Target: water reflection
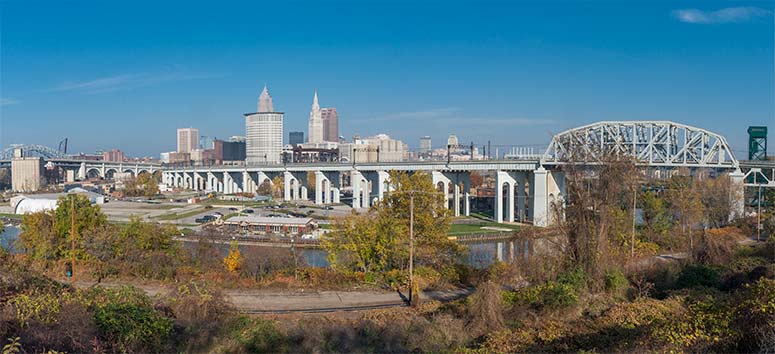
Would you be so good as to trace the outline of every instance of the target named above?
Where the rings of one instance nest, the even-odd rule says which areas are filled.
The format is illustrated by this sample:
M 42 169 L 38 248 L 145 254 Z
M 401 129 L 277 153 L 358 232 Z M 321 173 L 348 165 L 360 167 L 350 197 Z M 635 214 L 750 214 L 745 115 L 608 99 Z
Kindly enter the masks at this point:
M 515 239 L 496 241 L 489 241 L 463 244 L 469 249 L 463 260 L 467 265 L 480 269 L 488 267 L 496 261 L 509 262 L 520 258 L 525 260 L 529 257 L 533 245 L 529 239 Z M 330 265 L 327 258 L 327 252 L 321 249 L 303 248 L 297 248 L 292 251 L 301 255 L 307 266 L 314 267 L 326 267 Z M 13 226 L 6 226 L 4 232 L 0 234 L 0 246 L 12 253 L 16 252 L 14 242 L 21 232 L 20 228 Z M 268 246 L 239 245 L 243 254 L 250 254 L 249 249 L 255 247 L 266 250 Z M 228 255 L 229 244 L 216 244 L 219 253 L 223 256 Z M 191 251 L 196 250 L 195 243 L 185 242 L 187 248 Z M 288 248 L 283 249 L 290 252 Z
M 14 244 L 22 230 L 19 227 L 11 225 L 6 225 L 3 232 L 0 235 L 0 247 L 1 247 L 10 253 L 15 253 L 16 251 Z
M 478 243 L 471 243 L 465 244 L 468 248 L 468 254 L 465 260 L 466 264 L 476 268 L 485 268 L 491 265 L 496 261 L 507 262 L 513 261 L 519 258 L 525 260 L 530 256 L 532 244 L 530 240 L 522 239 L 509 239 L 511 240 L 494 241 L 490 241 Z

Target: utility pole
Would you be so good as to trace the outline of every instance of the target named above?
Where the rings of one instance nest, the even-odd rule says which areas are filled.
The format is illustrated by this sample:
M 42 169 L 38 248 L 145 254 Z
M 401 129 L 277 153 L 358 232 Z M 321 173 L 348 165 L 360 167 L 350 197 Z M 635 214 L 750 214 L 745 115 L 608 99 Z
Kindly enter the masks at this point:
M 413 291 L 414 287 L 413 276 L 413 268 L 414 246 L 414 237 L 413 233 L 414 219 L 414 192 L 410 192 L 410 224 L 409 237 L 410 241 L 409 264 L 409 287 L 410 285 L 409 294 L 409 300 L 410 306 L 413 302 Z
M 75 255 L 75 219 L 74 215 L 75 211 L 74 206 L 75 196 L 74 192 L 71 197 L 71 262 L 72 276 L 71 278 L 73 287 L 75 287 L 76 278 Z
M 632 216 L 632 220 L 631 241 L 631 257 L 635 258 L 634 257 L 635 249 L 634 245 L 635 245 L 636 232 L 635 234 L 636 226 L 636 205 L 637 187 L 636 187 L 633 192 Z

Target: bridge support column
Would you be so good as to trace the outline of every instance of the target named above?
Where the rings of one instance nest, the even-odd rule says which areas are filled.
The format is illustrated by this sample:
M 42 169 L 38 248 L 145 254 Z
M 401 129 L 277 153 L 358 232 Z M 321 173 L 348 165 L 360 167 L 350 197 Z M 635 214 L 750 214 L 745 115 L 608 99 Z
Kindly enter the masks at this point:
M 338 188 L 332 188 L 332 202 L 335 203 L 340 203 L 340 189 Z
M 534 211 L 533 216 L 533 221 L 534 225 L 543 227 L 548 226 L 558 221 L 557 218 L 563 218 L 562 212 L 564 203 L 565 187 L 565 179 L 563 174 L 559 172 L 546 171 L 543 167 L 539 167 L 534 173 L 533 206 Z
M 465 187 L 464 198 L 464 215 L 466 216 L 470 216 L 470 187 Z
M 79 180 L 85 180 L 87 177 L 87 173 L 86 166 L 85 162 L 82 162 L 78 170 L 77 176 Z
M 300 198 L 305 201 L 308 200 L 308 190 L 306 186 L 301 186 L 300 188 L 301 196 Z
M 456 217 L 460 216 L 461 199 L 460 186 L 459 184 L 455 184 L 454 187 L 453 198 L 454 212 L 454 216 Z
M 283 177 L 284 183 L 284 187 L 283 191 L 284 191 L 283 197 L 284 201 L 289 201 L 291 198 L 291 183 L 292 175 L 288 172 L 284 172 Z
M 438 188 L 438 184 L 442 182 L 442 191 L 444 195 L 444 207 L 449 210 L 449 198 L 450 200 L 449 191 L 449 185 L 451 184 L 451 180 L 442 173 L 437 171 L 432 171 L 431 175 L 434 188 Z
M 503 186 L 505 183 L 508 187 L 507 192 L 508 194 L 506 200 L 508 204 L 508 211 L 506 220 L 509 222 L 514 222 L 514 207 L 515 203 L 514 198 L 514 186 L 516 181 L 511 174 L 503 171 L 496 171 L 496 202 L 494 203 L 495 209 L 494 207 L 495 218 L 496 222 L 501 223 L 504 221 L 503 214 L 504 210 L 503 199 Z
M 208 171 L 206 177 L 206 182 L 205 189 L 208 191 L 216 191 L 217 179 L 210 171 Z
M 384 195 L 386 191 L 389 191 L 389 184 L 390 174 L 385 171 L 377 171 L 377 197 L 380 202 L 384 199 Z
M 744 208 L 745 204 L 744 189 L 744 174 L 738 168 L 727 176 L 730 180 L 730 211 L 729 220 L 731 221 L 737 218 L 744 217 Z
M 353 208 L 369 208 L 369 191 L 368 180 L 358 171 L 351 171 L 351 181 L 353 200 Z
M 315 204 L 320 205 L 326 203 L 330 203 L 330 180 L 320 171 L 315 171 Z
M 224 194 L 233 194 L 234 192 L 234 184 L 232 180 L 232 178 L 229 172 L 224 172 Z

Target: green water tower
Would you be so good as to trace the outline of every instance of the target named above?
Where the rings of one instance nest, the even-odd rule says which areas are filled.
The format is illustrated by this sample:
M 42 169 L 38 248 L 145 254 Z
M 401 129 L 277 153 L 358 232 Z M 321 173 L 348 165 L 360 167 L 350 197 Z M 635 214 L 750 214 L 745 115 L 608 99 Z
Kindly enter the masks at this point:
M 767 126 L 750 126 L 748 129 L 749 138 L 748 151 L 748 160 L 767 160 Z

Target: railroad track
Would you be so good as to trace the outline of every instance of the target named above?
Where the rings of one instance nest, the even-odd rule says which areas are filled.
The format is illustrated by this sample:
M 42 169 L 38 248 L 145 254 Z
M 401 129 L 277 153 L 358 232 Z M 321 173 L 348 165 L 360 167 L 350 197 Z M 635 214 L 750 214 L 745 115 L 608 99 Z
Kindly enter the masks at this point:
M 294 309 L 261 310 L 249 309 L 238 310 L 239 313 L 246 314 L 277 314 L 300 313 L 324 313 L 348 311 L 362 311 L 379 309 L 403 307 L 407 307 L 409 305 L 405 302 L 397 302 L 395 303 L 380 304 L 357 306 L 334 307 L 326 308 Z

